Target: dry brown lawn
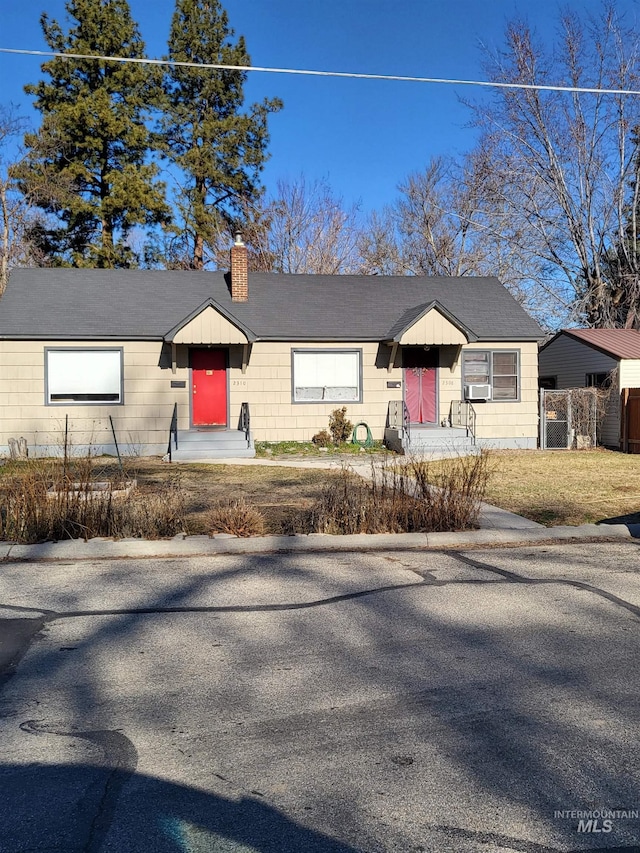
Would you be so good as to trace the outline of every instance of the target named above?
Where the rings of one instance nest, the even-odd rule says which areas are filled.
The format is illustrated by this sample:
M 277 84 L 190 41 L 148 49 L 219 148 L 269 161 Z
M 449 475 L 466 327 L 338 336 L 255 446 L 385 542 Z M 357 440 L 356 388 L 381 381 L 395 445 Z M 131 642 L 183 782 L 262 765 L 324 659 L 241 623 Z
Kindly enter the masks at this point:
M 570 525 L 616 519 L 640 524 L 640 455 L 629 455 L 603 450 L 590 451 L 493 451 L 490 455 L 491 472 L 484 500 L 549 526 L 564 524 Z M 189 533 L 211 533 L 208 516 L 212 507 L 221 502 L 243 498 L 265 516 L 265 533 L 288 534 L 299 529 L 299 519 L 319 498 L 328 479 L 340 475 L 338 471 L 252 465 L 167 464 L 155 459 L 144 458 L 125 461 L 129 476 L 136 477 L 141 492 L 157 491 L 158 486 L 174 478 L 178 479 L 186 496 L 185 519 Z M 97 479 L 117 477 L 118 469 L 117 461 L 102 457 L 95 460 Z M 8 473 L 12 466 L 7 464 L 0 472 Z M 435 472 L 439 463 L 432 463 Z
M 490 477 L 485 498 L 486 502 L 512 511 L 549 526 L 562 525 L 576 525 L 614 519 L 640 523 L 640 455 L 632 455 L 599 449 L 592 451 L 499 451 L 491 453 L 493 473 Z
M 207 515 L 216 503 L 244 498 L 248 504 L 258 509 L 265 518 L 265 533 L 284 534 L 294 533 L 296 517 L 311 506 L 319 496 L 327 479 L 336 475 L 337 471 L 300 469 L 285 467 L 250 465 L 240 466 L 194 463 L 169 464 L 148 458 L 126 461 L 131 476 L 136 476 L 139 491 L 152 491 L 160 484 L 172 478 L 177 478 L 186 496 L 186 521 L 189 534 L 210 533 Z M 117 462 L 107 462 L 103 458 L 95 461 L 105 476 L 116 476 Z

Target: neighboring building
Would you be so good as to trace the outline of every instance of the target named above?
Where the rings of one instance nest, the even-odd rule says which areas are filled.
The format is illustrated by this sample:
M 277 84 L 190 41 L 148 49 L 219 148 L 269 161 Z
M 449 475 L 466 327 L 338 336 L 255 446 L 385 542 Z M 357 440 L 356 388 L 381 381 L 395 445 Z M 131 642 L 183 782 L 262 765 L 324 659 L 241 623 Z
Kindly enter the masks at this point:
M 541 348 L 539 356 L 540 387 L 563 389 L 582 387 L 602 387 L 612 382 L 611 398 L 601 429 L 601 443 L 610 447 L 620 448 L 622 438 L 620 398 L 624 388 L 640 388 L 640 331 L 628 329 L 568 329 L 559 332 Z
M 251 438 L 259 441 L 306 440 L 328 425 L 329 412 L 344 405 L 351 421 L 367 423 L 374 437 L 407 448 L 407 431 L 402 422 L 403 409 L 412 423 L 412 448 L 426 447 L 454 411 L 467 414 L 458 401 L 473 398 L 477 440 L 498 447 L 537 447 L 537 349 L 542 331 L 495 278 L 449 278 L 247 274 L 246 248 L 239 241 L 232 249 L 231 273 L 133 270 L 15 269 L 0 305 L 0 450 L 6 450 L 9 437 L 25 436 L 32 454 L 50 453 L 62 441 L 66 415 L 75 444 L 113 453 L 110 416 L 120 444 L 145 454 L 165 454 L 172 414 L 176 405 L 181 448 L 196 440 L 201 455 L 215 456 L 214 441 L 222 442 L 218 456 L 253 452 L 238 429 L 243 409 L 250 412 Z M 455 431 L 443 431 L 438 437 L 451 438 Z

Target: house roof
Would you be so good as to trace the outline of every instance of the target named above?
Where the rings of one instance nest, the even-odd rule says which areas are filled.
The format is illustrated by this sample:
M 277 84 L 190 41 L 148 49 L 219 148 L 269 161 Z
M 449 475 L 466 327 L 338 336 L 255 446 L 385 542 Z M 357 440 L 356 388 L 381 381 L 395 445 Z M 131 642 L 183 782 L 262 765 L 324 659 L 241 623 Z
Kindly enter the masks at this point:
M 203 306 L 211 304 L 252 340 L 328 341 L 389 341 L 411 317 L 417 317 L 430 303 L 435 303 L 479 340 L 539 340 L 543 335 L 539 327 L 495 277 L 400 277 L 249 274 L 249 301 L 232 302 L 225 272 L 35 268 L 14 270 L 0 305 L 0 338 L 80 339 L 167 339 Z
M 640 359 L 640 331 L 629 329 L 564 329 L 542 347 L 543 350 L 547 347 L 561 335 L 565 335 L 578 340 L 599 351 L 619 359 Z

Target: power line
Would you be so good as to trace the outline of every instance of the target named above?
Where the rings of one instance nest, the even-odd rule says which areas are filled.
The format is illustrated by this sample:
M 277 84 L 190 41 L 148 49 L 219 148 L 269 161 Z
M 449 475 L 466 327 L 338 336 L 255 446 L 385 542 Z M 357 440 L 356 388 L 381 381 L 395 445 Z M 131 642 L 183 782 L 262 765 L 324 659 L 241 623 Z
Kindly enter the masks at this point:
M 90 60 L 121 63 L 146 64 L 160 66 L 193 68 L 203 70 L 222 70 L 312 76 L 423 83 L 486 87 L 508 89 L 553 91 L 569 93 L 609 95 L 640 95 L 640 90 L 564 86 L 558 85 L 517 83 L 396 75 L 332 71 L 255 66 L 233 65 L 218 63 L 199 63 L 159 59 L 105 56 L 20 49 L 0 48 L 0 53 L 36 56 L 51 58 L 60 58 Z

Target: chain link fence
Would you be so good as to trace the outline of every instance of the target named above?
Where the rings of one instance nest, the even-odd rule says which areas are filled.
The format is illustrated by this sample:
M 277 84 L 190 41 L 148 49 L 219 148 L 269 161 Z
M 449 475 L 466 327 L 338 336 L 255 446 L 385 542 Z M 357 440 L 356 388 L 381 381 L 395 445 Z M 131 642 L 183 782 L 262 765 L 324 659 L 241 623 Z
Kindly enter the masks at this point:
M 599 431 L 606 409 L 609 391 L 597 388 L 573 388 L 575 389 L 556 390 L 540 389 L 540 449 L 588 449 L 597 446 Z

